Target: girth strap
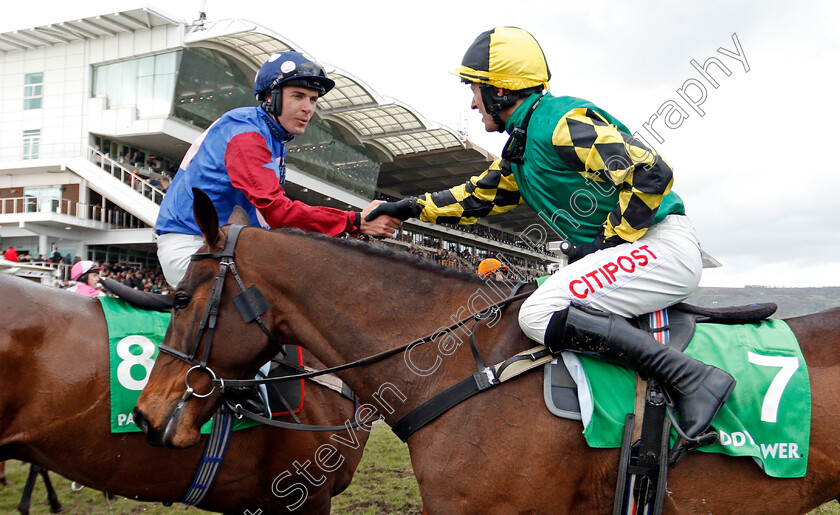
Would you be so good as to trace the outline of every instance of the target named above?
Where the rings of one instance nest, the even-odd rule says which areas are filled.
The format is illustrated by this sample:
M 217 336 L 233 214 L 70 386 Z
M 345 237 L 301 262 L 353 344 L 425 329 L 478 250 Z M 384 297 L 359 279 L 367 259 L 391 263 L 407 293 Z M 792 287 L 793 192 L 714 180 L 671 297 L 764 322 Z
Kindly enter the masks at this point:
M 489 378 L 487 374 L 480 372 L 476 373 L 428 400 L 398 420 L 391 429 L 404 443 L 415 432 L 461 402 L 486 389 L 499 384 L 497 380 Z
M 487 367 L 438 394 L 406 414 L 397 421 L 391 429 L 404 443 L 416 431 L 428 424 L 453 407 L 480 392 L 498 385 L 531 369 L 540 366 L 553 359 L 549 350 L 544 346 L 538 346 L 523 352 L 491 367 Z

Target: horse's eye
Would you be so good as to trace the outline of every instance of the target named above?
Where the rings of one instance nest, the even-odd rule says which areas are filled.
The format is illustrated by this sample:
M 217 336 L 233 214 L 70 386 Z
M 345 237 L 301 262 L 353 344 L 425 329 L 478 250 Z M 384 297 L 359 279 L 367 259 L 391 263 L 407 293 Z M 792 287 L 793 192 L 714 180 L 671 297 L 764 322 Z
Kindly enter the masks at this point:
M 184 309 L 190 304 L 191 298 L 190 296 L 182 292 L 179 292 L 174 295 L 174 300 L 173 307 L 177 310 Z

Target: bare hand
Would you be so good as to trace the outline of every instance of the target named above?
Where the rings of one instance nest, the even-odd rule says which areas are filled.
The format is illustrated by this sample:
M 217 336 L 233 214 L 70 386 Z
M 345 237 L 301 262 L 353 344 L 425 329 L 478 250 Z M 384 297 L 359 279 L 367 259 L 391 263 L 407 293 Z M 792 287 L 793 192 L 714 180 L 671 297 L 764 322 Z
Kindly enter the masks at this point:
M 384 215 L 378 217 L 370 221 L 366 221 L 366 216 L 376 207 L 385 202 L 378 200 L 373 200 L 361 213 L 360 232 L 371 236 L 386 237 L 392 237 L 402 223 L 399 219 Z

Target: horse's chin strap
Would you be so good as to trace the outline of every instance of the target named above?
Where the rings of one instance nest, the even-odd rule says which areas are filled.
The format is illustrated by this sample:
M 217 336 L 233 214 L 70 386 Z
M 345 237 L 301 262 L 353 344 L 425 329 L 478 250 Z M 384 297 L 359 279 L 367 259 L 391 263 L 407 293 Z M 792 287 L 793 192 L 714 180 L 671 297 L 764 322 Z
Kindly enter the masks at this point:
M 261 315 L 268 311 L 269 304 L 256 285 L 246 288 L 238 273 L 234 261 L 235 248 L 242 230 L 244 226 L 235 224 L 230 226 L 224 249 L 217 252 L 195 254 L 190 257 L 192 261 L 208 259 L 221 259 L 220 267 L 211 291 L 211 295 L 199 326 L 199 330 L 191 346 L 189 354 L 161 343 L 159 350 L 194 365 L 190 371 L 197 368 L 208 372 L 212 379 L 213 388 L 207 394 L 197 395 L 189 385 L 188 376 L 184 378 L 187 386 L 185 397 L 192 395 L 206 397 L 218 386 L 224 391 L 224 381 L 218 381 L 214 372 L 207 366 L 215 332 L 226 275 L 229 271 L 234 278 L 240 293 L 232 300 L 246 323 L 256 321 L 272 345 L 285 356 L 285 351 L 261 319 Z M 206 332 L 206 343 L 200 361 L 196 359 L 196 353 Z

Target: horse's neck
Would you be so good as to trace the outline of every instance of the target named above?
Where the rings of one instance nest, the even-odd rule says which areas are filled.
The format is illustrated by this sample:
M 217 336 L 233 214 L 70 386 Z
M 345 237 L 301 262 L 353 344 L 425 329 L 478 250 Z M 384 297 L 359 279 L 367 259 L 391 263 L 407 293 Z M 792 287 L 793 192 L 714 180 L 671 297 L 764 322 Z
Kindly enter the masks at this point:
M 807 362 L 827 366 L 840 364 L 840 307 L 825 311 L 784 320 L 794 333 L 801 347 Z
M 419 267 L 382 256 L 369 255 L 320 240 L 303 239 L 297 244 L 284 246 L 290 250 L 282 259 L 289 265 L 283 272 L 276 274 L 273 286 L 288 304 L 287 324 L 294 333 L 283 335 L 296 340 L 330 367 L 353 361 L 436 335 L 430 342 L 413 346 L 407 351 L 370 366 L 350 370 L 342 374 L 346 382 L 366 401 L 381 400 L 381 413 L 393 418 L 409 410 L 425 399 L 475 372 L 475 363 L 469 350 L 467 333 L 462 329 L 447 332 L 441 330 L 503 299 L 506 293 L 495 289 L 483 282 L 447 275 L 436 269 Z M 341 266 L 318 266 L 317 263 L 341 263 Z M 324 255 L 324 247 L 334 255 Z

